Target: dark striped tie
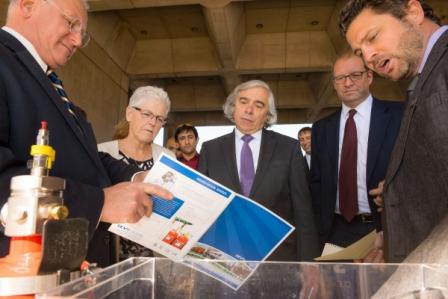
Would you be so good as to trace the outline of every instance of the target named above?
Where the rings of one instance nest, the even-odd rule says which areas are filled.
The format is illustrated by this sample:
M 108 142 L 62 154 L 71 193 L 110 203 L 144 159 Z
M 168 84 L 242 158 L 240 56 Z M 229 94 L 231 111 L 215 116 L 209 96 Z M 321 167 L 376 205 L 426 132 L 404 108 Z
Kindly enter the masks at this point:
M 68 99 L 67 93 L 65 91 L 61 81 L 56 74 L 52 69 L 48 69 L 47 74 L 48 78 L 50 78 L 51 82 L 51 83 L 61 97 L 62 100 L 65 104 L 69 113 L 78 121 L 78 117 L 75 113 L 73 107 L 74 107 L 72 102 Z
M 69 113 L 73 116 L 76 123 L 80 131 L 83 132 L 79 123 L 79 119 L 77 115 L 76 115 L 74 111 L 74 107 L 73 103 L 69 100 L 67 95 L 63 87 L 62 82 L 54 71 L 50 69 L 48 69 L 46 73 L 51 82 L 53 86 L 60 96 L 61 99 L 64 103 Z

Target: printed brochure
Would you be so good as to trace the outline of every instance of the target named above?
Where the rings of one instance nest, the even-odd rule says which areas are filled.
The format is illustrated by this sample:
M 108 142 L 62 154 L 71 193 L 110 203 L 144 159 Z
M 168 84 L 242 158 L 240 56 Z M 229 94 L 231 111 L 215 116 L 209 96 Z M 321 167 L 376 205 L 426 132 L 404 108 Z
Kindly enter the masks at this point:
M 114 233 L 151 249 L 167 257 L 184 263 L 208 275 L 221 281 L 236 290 L 242 285 L 255 270 L 258 262 L 266 259 L 295 228 L 264 207 L 216 182 L 172 158 L 167 155 L 162 154 L 145 179 L 146 182 L 159 185 L 167 189 L 173 194 L 174 198 L 168 201 L 153 196 L 153 214 L 149 217 L 143 217 L 139 222 L 132 224 L 127 223 L 111 225 L 109 230 Z M 209 263 L 197 263 L 198 260 L 207 260 Z

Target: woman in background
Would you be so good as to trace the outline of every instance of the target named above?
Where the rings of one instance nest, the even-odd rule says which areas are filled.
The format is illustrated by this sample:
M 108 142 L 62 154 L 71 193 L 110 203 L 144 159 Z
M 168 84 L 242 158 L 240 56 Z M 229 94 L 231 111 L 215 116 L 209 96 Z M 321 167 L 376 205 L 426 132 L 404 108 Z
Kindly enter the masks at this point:
M 163 89 L 151 86 L 138 87 L 130 98 L 128 107 L 126 108 L 125 119 L 116 126 L 114 136 L 115 140 L 99 144 L 97 150 L 108 153 L 115 158 L 123 161 L 128 164 L 133 165 L 144 171 L 151 169 L 155 160 L 157 160 L 161 153 L 166 153 L 175 159 L 175 155 L 170 151 L 154 143 L 153 142 L 158 133 L 165 123 L 170 109 L 170 101 L 168 95 Z M 135 256 L 153 256 L 151 250 L 124 238 L 119 238 L 119 261 Z

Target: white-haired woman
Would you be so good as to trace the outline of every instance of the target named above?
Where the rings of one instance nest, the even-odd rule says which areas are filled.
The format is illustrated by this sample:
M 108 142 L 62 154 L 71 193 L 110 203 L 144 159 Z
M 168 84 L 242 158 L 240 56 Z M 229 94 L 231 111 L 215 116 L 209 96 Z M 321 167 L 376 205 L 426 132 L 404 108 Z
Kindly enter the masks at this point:
M 165 123 L 170 109 L 170 101 L 168 95 L 163 89 L 151 86 L 138 87 L 130 98 L 128 107 L 126 109 L 125 119 L 117 125 L 115 129 L 114 140 L 99 144 L 98 151 L 106 152 L 117 159 L 121 160 L 128 164 L 133 165 L 142 170 L 148 170 L 152 168 L 155 160 L 159 157 L 162 152 L 167 154 L 175 158 L 174 154 L 170 151 L 154 143 L 153 142 L 158 133 Z M 133 256 L 152 256 L 152 252 L 148 249 L 124 238 L 120 238 L 119 245 L 119 260 L 123 260 Z

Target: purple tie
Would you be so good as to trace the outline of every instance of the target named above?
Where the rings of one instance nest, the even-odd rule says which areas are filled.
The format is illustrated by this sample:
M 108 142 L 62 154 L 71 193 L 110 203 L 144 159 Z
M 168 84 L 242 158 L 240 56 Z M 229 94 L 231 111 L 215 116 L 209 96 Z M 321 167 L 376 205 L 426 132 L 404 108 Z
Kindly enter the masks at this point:
M 241 152 L 240 161 L 241 165 L 240 166 L 240 181 L 242 190 L 244 195 L 249 196 L 252 186 L 254 179 L 255 174 L 253 158 L 252 152 L 250 146 L 249 148 L 249 143 L 254 137 L 250 135 L 245 135 L 241 138 L 244 142 Z
M 358 212 L 357 178 L 357 134 L 356 125 L 353 117 L 356 112 L 355 108 L 349 111 L 349 116 L 346 122 L 342 147 L 339 174 L 339 199 L 340 211 L 349 223 Z

